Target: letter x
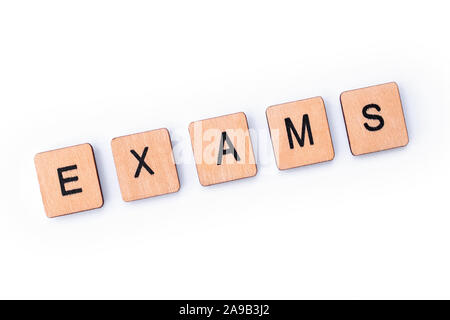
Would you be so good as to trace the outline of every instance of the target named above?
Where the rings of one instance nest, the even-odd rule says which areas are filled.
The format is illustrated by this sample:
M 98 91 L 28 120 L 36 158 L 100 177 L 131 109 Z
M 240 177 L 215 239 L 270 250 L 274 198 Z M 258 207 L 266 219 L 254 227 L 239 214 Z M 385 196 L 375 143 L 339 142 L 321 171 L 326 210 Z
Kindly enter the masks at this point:
M 135 178 L 138 178 L 140 175 L 141 171 L 143 167 L 152 175 L 154 174 L 153 170 L 145 163 L 145 158 L 147 154 L 149 148 L 147 147 L 146 146 L 141 156 L 138 155 L 135 150 L 132 150 L 130 151 L 135 158 L 139 161 L 139 165 L 138 166 L 135 174 Z

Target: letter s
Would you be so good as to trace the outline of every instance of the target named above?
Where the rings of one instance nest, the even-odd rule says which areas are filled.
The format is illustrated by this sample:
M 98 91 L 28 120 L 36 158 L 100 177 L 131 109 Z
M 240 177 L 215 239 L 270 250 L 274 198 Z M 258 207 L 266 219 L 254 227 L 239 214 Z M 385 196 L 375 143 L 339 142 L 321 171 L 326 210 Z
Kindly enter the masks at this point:
M 367 123 L 364 123 L 364 126 L 367 130 L 372 131 L 377 131 L 383 128 L 384 126 L 384 120 L 382 116 L 374 114 L 368 114 L 367 111 L 372 108 L 377 110 L 379 113 L 382 109 L 376 104 L 370 104 L 365 106 L 362 110 L 363 116 L 368 119 L 377 120 L 380 122 L 377 126 L 371 126 Z

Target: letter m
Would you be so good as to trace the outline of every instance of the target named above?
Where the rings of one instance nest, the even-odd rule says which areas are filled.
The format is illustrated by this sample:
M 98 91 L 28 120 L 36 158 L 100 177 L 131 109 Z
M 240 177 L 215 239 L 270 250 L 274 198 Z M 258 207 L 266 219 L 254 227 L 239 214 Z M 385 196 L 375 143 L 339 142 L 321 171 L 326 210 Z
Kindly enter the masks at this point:
M 301 148 L 302 147 L 303 147 L 305 143 L 305 136 L 306 130 L 308 133 L 308 137 L 311 145 L 314 145 L 313 137 L 312 134 L 311 127 L 308 114 L 304 114 L 303 116 L 302 123 L 301 138 L 299 135 L 297 131 L 290 118 L 289 117 L 284 119 L 289 142 L 289 145 L 290 149 L 294 149 L 294 143 L 292 137 L 292 132 Z

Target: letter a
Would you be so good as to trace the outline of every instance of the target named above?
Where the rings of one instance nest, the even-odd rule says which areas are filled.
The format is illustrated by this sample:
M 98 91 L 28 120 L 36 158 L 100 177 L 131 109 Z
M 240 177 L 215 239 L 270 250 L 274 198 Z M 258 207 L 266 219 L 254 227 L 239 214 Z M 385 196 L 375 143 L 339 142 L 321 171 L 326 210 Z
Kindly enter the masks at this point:
M 218 157 L 217 165 L 221 165 L 222 163 L 222 159 L 223 155 L 226 155 L 232 153 L 236 161 L 240 161 L 240 158 L 234 146 L 228 136 L 226 132 L 227 131 L 223 131 L 221 136 L 220 147 Z M 224 150 L 224 146 L 225 142 L 227 143 L 229 148 Z

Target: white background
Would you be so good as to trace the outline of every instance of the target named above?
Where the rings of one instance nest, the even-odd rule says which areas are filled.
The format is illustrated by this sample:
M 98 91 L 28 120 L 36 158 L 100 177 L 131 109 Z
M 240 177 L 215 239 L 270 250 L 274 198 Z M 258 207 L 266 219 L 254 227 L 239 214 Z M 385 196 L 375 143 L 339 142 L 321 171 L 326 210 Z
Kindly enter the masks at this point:
M 0 171 L 0 298 L 395 298 L 450 298 L 449 130 L 450 78 L 449 11 L 445 1 L 157 1 L 4 1 L 0 2 Z M 48 220 L 44 212 L 33 161 L 34 153 L 87 142 L 94 146 L 105 202 L 103 209 Z M 199 184 L 193 161 L 187 127 L 190 121 L 242 111 L 247 114 L 259 163 L 257 177 L 205 188 Z M 167 126 L 173 138 L 181 185 L 179 193 L 130 203 L 122 202 L 110 147 L 111 138 Z M 400 88 L 410 140 L 408 147 L 359 157 L 351 156 L 338 97 L 342 91 L 396 80 Z M 321 95 L 325 100 L 336 156 L 332 162 L 281 172 L 276 168 L 264 112 L 271 105 Z

